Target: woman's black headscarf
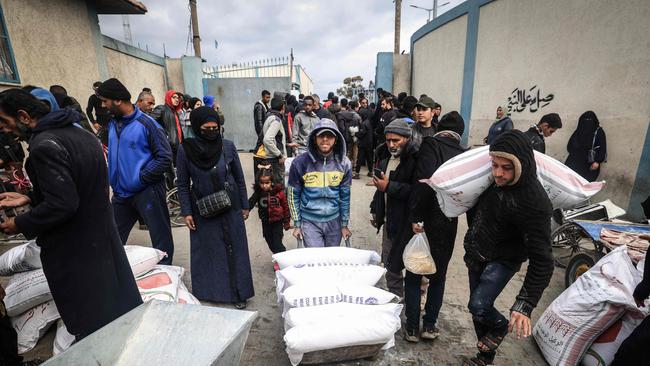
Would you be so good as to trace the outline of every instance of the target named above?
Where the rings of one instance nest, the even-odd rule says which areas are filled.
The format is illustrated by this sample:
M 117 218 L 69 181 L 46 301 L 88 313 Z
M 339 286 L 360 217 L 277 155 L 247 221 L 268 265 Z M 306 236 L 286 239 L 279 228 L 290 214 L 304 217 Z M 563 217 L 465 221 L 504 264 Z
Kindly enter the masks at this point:
M 184 150 L 190 161 L 198 167 L 205 170 L 211 169 L 216 165 L 220 158 L 222 153 L 223 143 L 221 133 L 216 140 L 209 140 L 202 137 L 201 126 L 208 122 L 217 122 L 220 127 L 221 123 L 218 113 L 212 108 L 204 106 L 192 110 L 190 116 L 191 127 L 195 137 L 184 139 L 183 144 Z
M 594 135 L 596 131 L 599 127 L 599 121 L 596 115 L 593 111 L 588 111 L 580 115 L 577 128 L 572 135 L 571 139 L 575 141 L 575 145 L 573 146 L 578 146 L 583 149 L 588 150 L 592 148 L 592 144 L 594 139 Z

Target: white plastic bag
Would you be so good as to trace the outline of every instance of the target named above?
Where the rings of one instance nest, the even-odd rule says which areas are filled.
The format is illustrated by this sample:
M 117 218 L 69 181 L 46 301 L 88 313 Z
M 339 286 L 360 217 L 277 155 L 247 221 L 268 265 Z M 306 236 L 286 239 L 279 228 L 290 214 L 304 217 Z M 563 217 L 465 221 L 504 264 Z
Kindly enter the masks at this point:
M 62 320 L 58 320 L 57 327 L 55 338 L 53 344 L 53 355 L 57 355 L 65 351 L 73 344 L 75 340 L 75 336 L 70 334 L 64 324 Z
M 27 243 L 14 247 L 3 254 L 0 258 L 0 276 L 9 276 L 16 273 L 30 271 L 42 268 L 40 257 L 40 247 L 37 246 L 35 239 Z
M 11 323 L 17 334 L 18 349 L 18 353 L 22 354 L 31 350 L 35 347 L 39 340 L 45 333 L 60 317 L 59 313 L 53 300 L 50 300 L 35 307 L 15 317 L 10 318 Z
M 52 296 L 45 276 L 42 269 L 20 273 L 13 275 L 5 289 L 6 295 L 4 302 L 6 307 L 7 313 L 10 317 L 17 316 L 39 305 L 52 299 Z
M 581 361 L 586 351 L 597 337 L 611 326 L 626 312 L 639 312 L 632 294 L 642 277 L 633 265 L 627 253 L 626 247 L 622 246 L 614 250 L 602 258 L 588 271 L 582 275 L 547 308 L 534 326 L 533 335 L 545 359 L 551 366 L 576 365 Z
M 436 273 L 436 268 L 435 263 L 431 255 L 429 244 L 425 233 L 419 233 L 414 235 L 406 246 L 403 253 L 403 259 L 405 267 L 411 273 L 422 275 L 430 275 Z

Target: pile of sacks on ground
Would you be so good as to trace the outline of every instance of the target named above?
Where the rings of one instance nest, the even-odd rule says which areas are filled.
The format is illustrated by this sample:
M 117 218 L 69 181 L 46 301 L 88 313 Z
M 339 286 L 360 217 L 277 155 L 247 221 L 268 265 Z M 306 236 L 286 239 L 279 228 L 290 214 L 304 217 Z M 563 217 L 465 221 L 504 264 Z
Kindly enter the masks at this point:
M 19 355 L 27 352 L 34 348 L 42 336 L 58 321 L 55 339 L 53 346 L 53 354 L 57 355 L 67 349 L 74 341 L 74 337 L 68 333 L 60 317 L 41 266 L 40 249 L 34 240 L 15 247 L 0 256 L 0 276 L 11 276 L 6 289 L 5 306 L 12 325 L 17 333 Z M 181 279 L 184 273 L 183 267 L 160 265 L 156 264 L 167 255 L 163 252 L 149 247 L 128 245 L 124 247 L 143 301 L 154 299 L 192 304 L 201 304 L 187 289 Z
M 292 250 L 272 255 L 276 266 L 276 289 L 279 303 L 282 304 L 285 332 L 284 339 L 288 356 L 294 366 L 302 362 L 304 354 L 347 347 L 377 345 L 384 350 L 394 346 L 394 335 L 400 328 L 400 315 L 402 308 L 396 295 L 375 287 L 386 271 L 383 267 L 378 266 L 380 259 L 376 252 L 344 247 L 331 247 L 327 248 L 305 248 Z
M 588 271 L 582 275 L 554 301 L 543 313 L 533 329 L 533 335 L 547 362 L 552 366 L 562 365 L 605 366 L 611 364 L 620 345 L 644 319 L 648 314 L 648 307 L 638 308 L 632 295 L 636 286 L 642 279 L 644 259 L 639 262 L 639 268 L 635 268 L 624 245 L 612 251 L 601 259 Z

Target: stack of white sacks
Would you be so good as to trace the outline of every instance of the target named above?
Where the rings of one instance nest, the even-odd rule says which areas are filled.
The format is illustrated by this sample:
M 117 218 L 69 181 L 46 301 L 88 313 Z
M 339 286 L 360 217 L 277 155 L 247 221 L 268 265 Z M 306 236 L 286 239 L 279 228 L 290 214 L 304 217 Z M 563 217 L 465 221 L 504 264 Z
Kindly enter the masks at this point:
M 394 346 L 394 335 L 400 328 L 400 314 L 402 309 L 397 296 L 374 286 L 386 272 L 385 268 L 375 265 L 380 262 L 380 257 L 373 251 L 342 247 L 306 248 L 287 251 L 273 255 L 273 259 L 279 269 L 276 272 L 276 287 L 278 302 L 282 304 L 285 330 L 284 340 L 290 361 L 294 366 L 300 363 L 305 353 L 353 346 L 370 345 L 383 345 L 382 349 L 387 349 Z
M 46 278 L 41 268 L 40 249 L 33 240 L 25 244 L 12 248 L 0 257 L 0 276 L 11 276 L 8 284 L 5 289 L 6 295 L 4 300 L 8 315 L 18 337 L 18 353 L 22 354 L 34 348 L 39 340 L 58 319 L 57 330 L 52 352 L 56 355 L 64 351 L 74 342 L 74 337 L 68 333 L 62 321 L 52 297 Z M 181 280 L 184 273 L 183 267 L 159 265 L 156 264 L 167 255 L 163 252 L 149 247 L 128 245 L 124 247 L 143 301 L 154 299 L 191 304 L 201 304 L 188 290 Z

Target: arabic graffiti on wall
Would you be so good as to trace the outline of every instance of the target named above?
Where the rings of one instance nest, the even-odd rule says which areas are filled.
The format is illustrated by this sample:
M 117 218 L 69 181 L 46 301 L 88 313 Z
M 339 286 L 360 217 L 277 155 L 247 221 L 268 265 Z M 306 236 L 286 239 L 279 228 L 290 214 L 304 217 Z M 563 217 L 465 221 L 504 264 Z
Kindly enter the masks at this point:
M 522 88 L 515 88 L 507 99 L 508 115 L 515 112 L 519 113 L 528 110 L 532 113 L 536 112 L 540 109 L 549 105 L 554 98 L 554 94 L 543 95 L 540 88 L 536 85 L 528 89 Z

